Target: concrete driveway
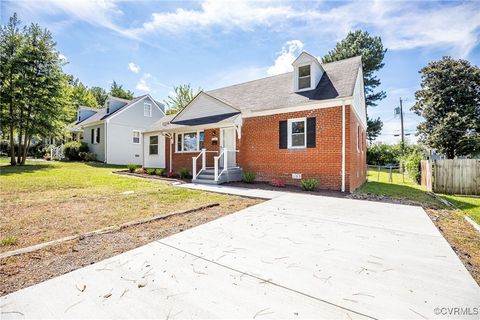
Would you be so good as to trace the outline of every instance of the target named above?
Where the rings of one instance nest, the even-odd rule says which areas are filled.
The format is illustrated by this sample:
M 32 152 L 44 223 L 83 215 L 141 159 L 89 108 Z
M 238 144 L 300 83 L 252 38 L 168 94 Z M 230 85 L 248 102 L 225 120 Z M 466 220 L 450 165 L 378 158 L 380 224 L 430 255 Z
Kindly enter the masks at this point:
M 302 318 L 332 318 L 351 319 L 374 318 L 447 318 L 448 308 L 462 307 L 474 312 L 480 301 L 480 289 L 422 209 L 418 207 L 297 194 L 286 194 L 263 203 L 62 276 L 0 298 L 1 318 L 166 318 L 253 318 L 257 319 Z M 462 316 L 452 314 L 451 318 L 467 318 L 478 319 L 478 315 Z

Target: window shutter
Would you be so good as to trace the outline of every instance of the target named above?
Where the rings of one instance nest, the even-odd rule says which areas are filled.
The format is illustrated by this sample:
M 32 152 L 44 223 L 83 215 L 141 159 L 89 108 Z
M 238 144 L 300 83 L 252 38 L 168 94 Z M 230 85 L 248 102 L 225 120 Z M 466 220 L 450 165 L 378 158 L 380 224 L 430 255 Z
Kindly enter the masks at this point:
M 100 143 L 100 128 L 97 128 L 97 132 L 96 141 L 98 143 Z
M 316 118 L 314 117 L 310 117 L 312 118 L 307 118 L 307 148 L 315 148 L 316 146 Z
M 91 132 L 91 144 L 94 144 L 94 130 L 92 127 Z
M 287 121 L 285 120 L 279 122 L 279 148 L 282 149 L 287 149 Z

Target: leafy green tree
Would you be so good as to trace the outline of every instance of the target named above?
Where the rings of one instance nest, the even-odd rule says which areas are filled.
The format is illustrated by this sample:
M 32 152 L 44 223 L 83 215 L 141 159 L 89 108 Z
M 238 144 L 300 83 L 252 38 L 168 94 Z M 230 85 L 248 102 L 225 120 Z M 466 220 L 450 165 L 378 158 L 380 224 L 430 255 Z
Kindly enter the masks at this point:
M 76 111 L 79 106 L 85 106 L 95 108 L 99 107 L 100 105 L 97 100 L 93 93 L 82 83 L 78 79 L 70 80 L 71 88 L 71 94 L 72 104 L 75 108 Z
M 199 88 L 195 91 L 191 88 L 190 84 L 183 84 L 185 85 L 174 86 L 174 95 L 169 95 L 167 100 L 163 101 L 168 108 L 166 112 L 168 114 L 174 114 L 179 112 L 203 89 Z
M 2 59 L 1 83 L 2 97 L 12 96 L 1 104 L 5 103 L 10 106 L 13 100 L 13 112 L 6 119 L 6 123 L 10 128 L 11 138 L 11 164 L 25 164 L 26 156 L 33 136 L 59 136 L 65 127 L 65 123 L 71 116 L 71 109 L 69 96 L 67 90 L 68 86 L 67 78 L 62 69 L 64 62 L 60 57 L 50 32 L 36 24 L 32 24 L 27 28 L 19 29 L 20 23 L 15 15 L 10 18 L 9 24 L 1 29 L 0 38 L 2 42 L 0 55 Z M 18 145 L 16 162 L 15 158 L 15 150 L 12 137 L 15 132 Z M 7 52 L 13 46 L 17 46 L 14 53 L 14 58 L 6 57 L 13 52 Z M 8 63 L 8 69 L 3 69 L 3 60 Z M 6 90 L 11 90 L 9 94 Z
M 93 86 L 95 87 L 91 87 L 89 90 L 91 93 L 95 98 L 97 102 L 97 105 L 102 106 L 104 105 L 107 98 L 108 98 L 108 94 L 105 89 L 102 88 L 97 86 Z
M 19 122 L 19 115 L 20 105 L 23 104 L 21 92 L 21 72 L 23 63 L 21 57 L 21 49 L 25 41 L 23 32 L 20 29 L 21 22 L 18 18 L 15 12 L 6 26 L 1 26 L 0 33 L 0 114 L 1 120 L 0 127 L 2 134 L 8 136 L 10 144 L 10 159 L 11 165 L 16 165 L 15 150 L 15 142 L 14 140 L 15 130 Z
M 129 100 L 133 99 L 134 95 L 132 94 L 134 93 L 129 90 L 125 90 L 122 85 L 118 85 L 115 80 L 113 82 L 110 89 L 110 95 L 111 95 L 118 98 Z
M 419 71 L 422 75 L 421 89 L 415 93 L 416 102 L 412 109 L 416 114 L 421 116 L 426 120 L 419 124 L 417 133 L 424 144 L 443 153 L 450 159 L 456 156 L 466 156 L 480 152 L 480 68 L 465 60 L 456 60 L 449 57 L 444 57 L 440 60 L 431 62 Z
M 383 123 L 380 119 L 379 117 L 376 119 L 372 119 L 367 117 L 367 138 L 371 144 L 378 136 L 379 136 L 383 127 Z

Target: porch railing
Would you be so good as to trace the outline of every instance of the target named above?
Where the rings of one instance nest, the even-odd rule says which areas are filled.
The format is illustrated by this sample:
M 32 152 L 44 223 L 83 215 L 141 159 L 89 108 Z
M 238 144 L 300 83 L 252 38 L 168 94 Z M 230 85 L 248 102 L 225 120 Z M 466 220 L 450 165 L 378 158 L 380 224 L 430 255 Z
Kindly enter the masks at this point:
M 237 150 L 229 150 L 226 148 L 222 148 L 222 149 L 219 155 L 214 157 L 214 181 L 218 181 L 220 176 L 227 170 L 230 168 L 232 168 L 236 167 L 236 162 L 229 166 L 229 153 L 236 153 L 239 151 Z
M 201 150 L 201 151 L 196 157 L 192 157 L 193 164 L 192 165 L 192 179 L 196 179 L 200 173 L 206 169 L 206 150 L 205 148 Z M 197 173 L 197 161 L 201 156 L 202 162 L 201 168 Z

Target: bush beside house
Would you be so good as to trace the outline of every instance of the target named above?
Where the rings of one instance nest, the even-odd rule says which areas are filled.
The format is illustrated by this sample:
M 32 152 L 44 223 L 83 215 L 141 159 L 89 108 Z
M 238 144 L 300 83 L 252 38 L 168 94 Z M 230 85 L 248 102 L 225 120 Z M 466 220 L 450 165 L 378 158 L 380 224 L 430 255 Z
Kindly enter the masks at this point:
M 88 146 L 87 144 L 83 142 L 71 141 L 72 142 L 68 142 L 63 145 L 63 153 L 66 158 L 71 161 L 76 161 L 83 160 L 80 154 L 89 152 Z

